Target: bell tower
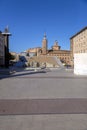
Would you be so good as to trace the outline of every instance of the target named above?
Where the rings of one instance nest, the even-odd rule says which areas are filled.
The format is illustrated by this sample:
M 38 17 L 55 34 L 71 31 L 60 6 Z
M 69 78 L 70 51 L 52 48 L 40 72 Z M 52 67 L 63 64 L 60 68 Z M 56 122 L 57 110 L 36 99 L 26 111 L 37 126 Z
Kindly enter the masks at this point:
M 48 44 L 47 46 L 48 41 L 47 43 L 46 33 L 45 32 L 44 37 L 42 41 L 42 54 L 46 55 L 47 54 Z

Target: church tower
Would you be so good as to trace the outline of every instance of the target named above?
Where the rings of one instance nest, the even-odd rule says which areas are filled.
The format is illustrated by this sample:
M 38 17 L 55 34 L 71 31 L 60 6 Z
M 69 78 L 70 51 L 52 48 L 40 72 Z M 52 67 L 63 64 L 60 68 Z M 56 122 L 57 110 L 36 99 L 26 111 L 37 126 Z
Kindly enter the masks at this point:
M 55 51 L 56 51 L 60 50 L 60 46 L 58 44 L 57 39 L 54 43 L 53 47 L 52 45 L 52 50 Z
M 47 42 L 46 34 L 44 34 L 44 37 L 42 41 L 42 54 L 46 55 L 47 53 L 47 51 L 48 47 Z

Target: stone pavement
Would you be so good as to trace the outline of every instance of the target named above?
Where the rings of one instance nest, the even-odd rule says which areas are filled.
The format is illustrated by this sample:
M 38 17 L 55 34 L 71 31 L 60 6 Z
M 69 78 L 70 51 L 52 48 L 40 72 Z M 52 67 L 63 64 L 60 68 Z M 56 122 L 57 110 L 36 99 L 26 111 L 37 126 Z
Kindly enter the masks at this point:
M 33 72 L 35 71 L 24 71 L 26 70 L 18 71 L 12 75 L 0 75 L 0 130 L 54 130 L 87 130 L 87 77 L 85 76 L 77 76 L 73 74 L 73 70 L 67 69 L 68 70 L 62 69 L 58 69 L 54 70 L 40 70 Z
M 87 114 L 87 99 L 80 99 L 75 98 L 71 99 L 25 99 L 17 100 L 19 99 L 14 100 L 10 99 L 11 100 L 0 100 L 0 115 L 31 115 L 46 114 L 84 114 L 82 113 Z

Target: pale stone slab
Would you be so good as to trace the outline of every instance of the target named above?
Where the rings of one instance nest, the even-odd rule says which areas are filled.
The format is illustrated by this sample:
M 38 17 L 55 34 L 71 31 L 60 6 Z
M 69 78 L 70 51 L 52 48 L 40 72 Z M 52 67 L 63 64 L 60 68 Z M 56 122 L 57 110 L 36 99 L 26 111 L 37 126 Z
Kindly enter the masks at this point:
M 61 115 L 62 114 L 57 115 L 53 114 L 54 115 L 24 115 L 8 116 L 0 116 L 0 130 L 87 130 L 87 115 L 82 114 L 78 115 L 80 114 L 67 114 L 69 115 L 65 114 Z
M 81 75 L 87 75 L 87 53 L 80 53 L 78 54 L 74 54 L 74 74 Z

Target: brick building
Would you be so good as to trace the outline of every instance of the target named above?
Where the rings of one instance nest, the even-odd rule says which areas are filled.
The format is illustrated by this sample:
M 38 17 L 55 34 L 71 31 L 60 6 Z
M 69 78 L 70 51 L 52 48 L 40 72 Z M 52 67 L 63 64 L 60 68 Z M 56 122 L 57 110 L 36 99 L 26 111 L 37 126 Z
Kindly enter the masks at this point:
M 51 49 L 48 49 L 48 41 L 45 33 L 42 41 L 42 49 L 41 47 L 29 49 L 27 51 L 28 53 L 31 52 L 35 53 L 37 57 L 38 56 L 44 56 L 44 57 L 48 56 L 55 57 L 59 59 L 60 59 L 60 61 L 67 65 L 68 65 L 72 64 L 70 63 L 71 61 L 70 57 L 71 59 L 71 51 L 69 50 L 61 50 L 61 47 L 59 46 L 57 41 L 54 42 L 54 44 Z

